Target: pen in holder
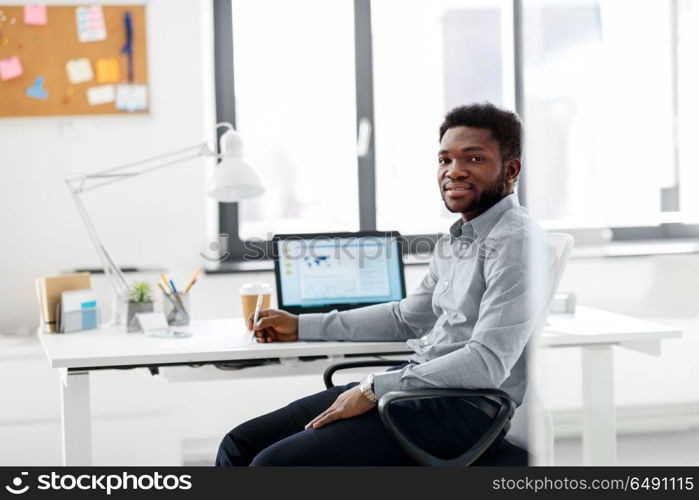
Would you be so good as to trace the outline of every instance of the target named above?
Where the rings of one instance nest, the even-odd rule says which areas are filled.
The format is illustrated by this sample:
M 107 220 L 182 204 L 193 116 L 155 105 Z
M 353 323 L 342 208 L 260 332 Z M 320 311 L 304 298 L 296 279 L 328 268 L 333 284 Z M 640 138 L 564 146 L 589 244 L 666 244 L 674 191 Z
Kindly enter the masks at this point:
M 189 308 L 189 294 L 184 292 L 179 292 L 175 293 L 163 293 L 163 310 L 169 325 L 174 325 L 178 326 L 187 325 L 190 323 Z

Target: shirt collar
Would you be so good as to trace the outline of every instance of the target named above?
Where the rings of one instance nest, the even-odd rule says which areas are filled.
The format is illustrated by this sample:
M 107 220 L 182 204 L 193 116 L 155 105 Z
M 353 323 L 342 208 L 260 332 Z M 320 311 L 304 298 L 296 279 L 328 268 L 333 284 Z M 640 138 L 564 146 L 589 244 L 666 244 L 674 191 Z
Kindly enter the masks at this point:
M 503 198 L 484 212 L 473 219 L 464 223 L 462 219 L 457 220 L 450 228 L 449 231 L 452 241 L 466 235 L 474 234 L 480 238 L 485 238 L 495 225 L 503 214 L 511 209 L 519 206 L 518 198 L 515 191 Z

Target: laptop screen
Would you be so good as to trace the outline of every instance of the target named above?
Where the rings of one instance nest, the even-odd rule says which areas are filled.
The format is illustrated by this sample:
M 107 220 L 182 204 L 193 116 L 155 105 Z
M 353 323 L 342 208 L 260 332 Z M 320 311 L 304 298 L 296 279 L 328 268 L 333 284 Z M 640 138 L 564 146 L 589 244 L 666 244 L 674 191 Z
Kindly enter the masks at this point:
M 277 280 L 277 295 L 280 308 L 294 313 L 311 312 L 323 312 L 335 309 L 348 309 L 366 305 L 401 300 L 405 296 L 401 242 L 399 233 L 341 233 L 309 235 L 275 235 L 275 272 Z

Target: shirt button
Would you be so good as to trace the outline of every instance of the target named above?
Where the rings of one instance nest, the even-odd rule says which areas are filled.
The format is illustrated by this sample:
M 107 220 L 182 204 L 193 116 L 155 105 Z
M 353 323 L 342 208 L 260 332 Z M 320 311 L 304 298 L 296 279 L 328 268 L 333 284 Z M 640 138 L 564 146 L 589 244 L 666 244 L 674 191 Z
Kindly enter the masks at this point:
M 445 281 L 444 284 L 444 288 L 447 288 L 449 284 L 449 281 Z

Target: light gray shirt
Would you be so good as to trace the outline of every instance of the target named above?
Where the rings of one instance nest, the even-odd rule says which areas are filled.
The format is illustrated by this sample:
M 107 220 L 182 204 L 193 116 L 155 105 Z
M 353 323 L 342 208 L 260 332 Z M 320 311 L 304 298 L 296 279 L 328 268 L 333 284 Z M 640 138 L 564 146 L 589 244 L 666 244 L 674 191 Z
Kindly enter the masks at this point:
M 521 405 L 526 387 L 526 362 L 525 349 L 535 330 L 542 325 L 546 299 L 550 295 L 554 279 L 555 253 L 544 232 L 529 216 L 527 210 L 519 205 L 516 194 L 510 194 L 469 222 L 457 221 L 437 243 L 426 275 L 415 291 L 401 301 L 375 305 L 348 311 L 301 315 L 299 319 L 299 340 L 392 341 L 406 340 L 413 353 L 409 359 L 415 363 L 398 370 L 374 374 L 374 390 L 378 398 L 390 391 L 426 388 L 500 388 Z

